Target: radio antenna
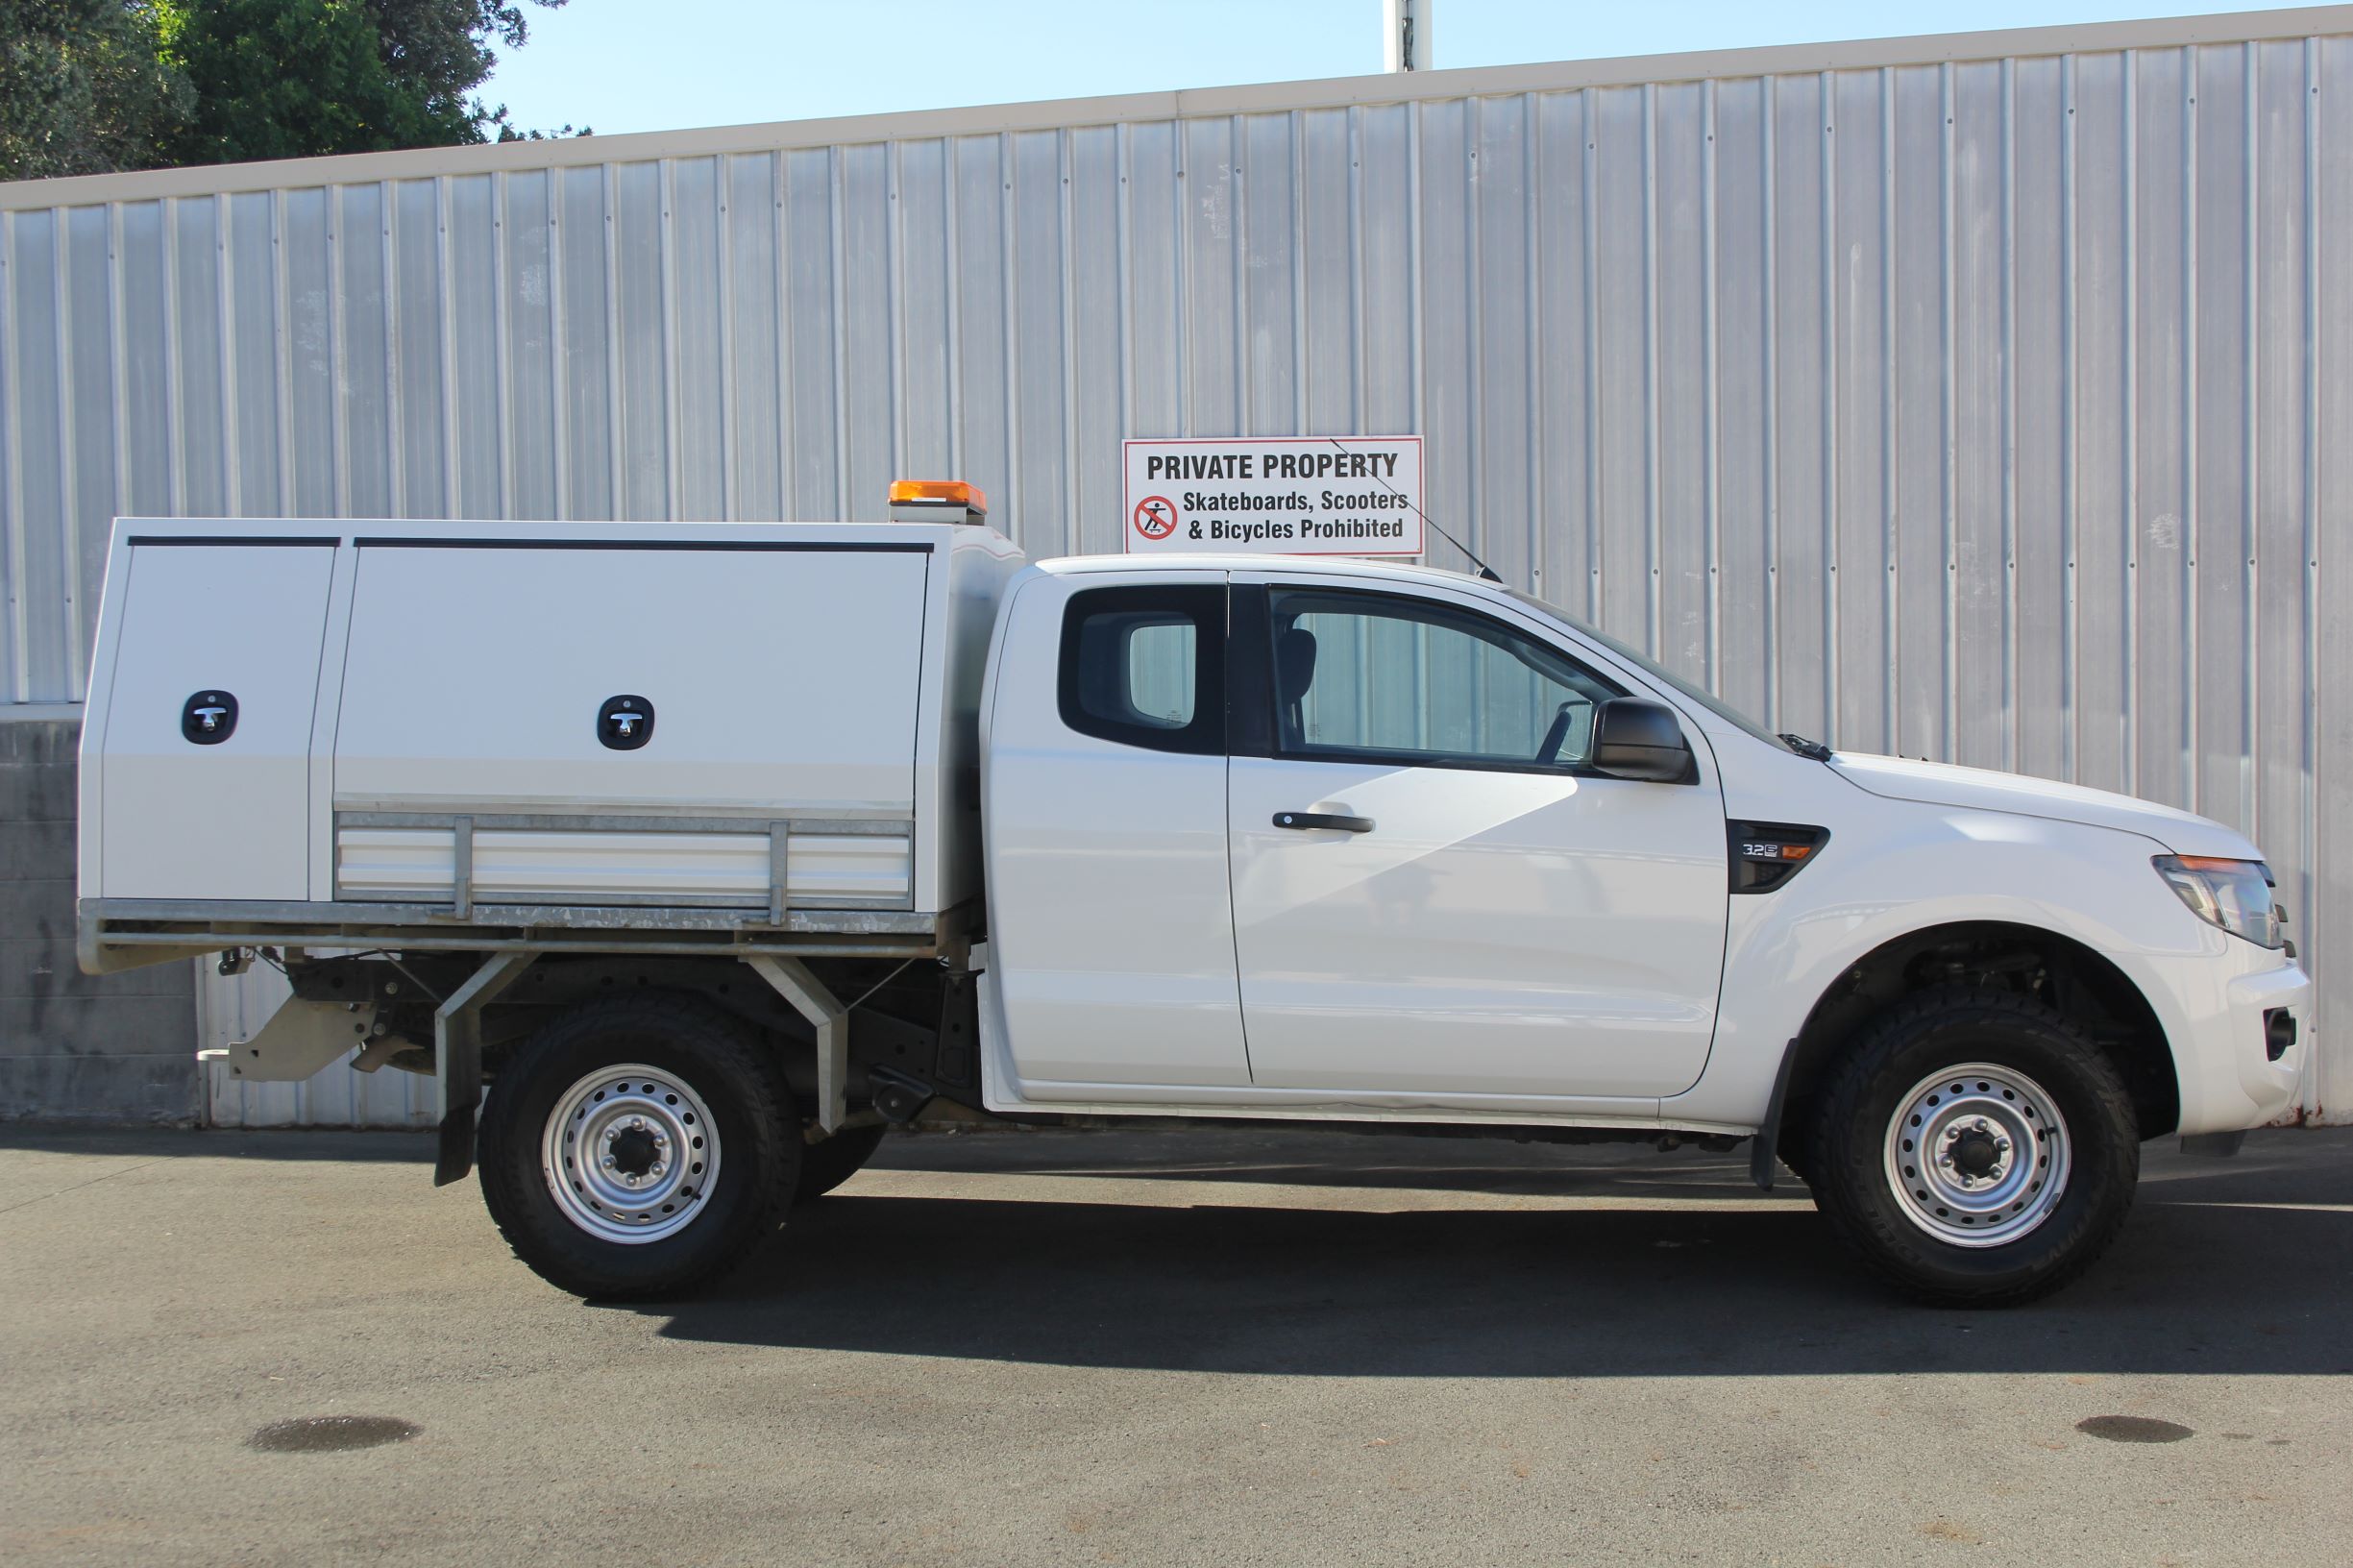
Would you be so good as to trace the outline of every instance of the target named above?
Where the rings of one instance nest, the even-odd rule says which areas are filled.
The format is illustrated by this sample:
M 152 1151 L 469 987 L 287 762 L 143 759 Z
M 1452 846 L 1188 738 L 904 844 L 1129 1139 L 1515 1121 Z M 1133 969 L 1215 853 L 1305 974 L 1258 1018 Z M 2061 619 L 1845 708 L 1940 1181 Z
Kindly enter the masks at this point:
M 1435 531 L 1475 565 L 1482 579 L 1500 584 L 1503 580 L 1483 559 L 1435 522 L 1424 509 L 1401 493 L 1383 484 L 1381 480 L 1368 475 L 1367 479 L 1393 499 L 1410 509 L 1420 517 L 1429 527 Z M 1336 449 L 1344 453 L 1348 450 L 1338 437 L 1326 437 Z

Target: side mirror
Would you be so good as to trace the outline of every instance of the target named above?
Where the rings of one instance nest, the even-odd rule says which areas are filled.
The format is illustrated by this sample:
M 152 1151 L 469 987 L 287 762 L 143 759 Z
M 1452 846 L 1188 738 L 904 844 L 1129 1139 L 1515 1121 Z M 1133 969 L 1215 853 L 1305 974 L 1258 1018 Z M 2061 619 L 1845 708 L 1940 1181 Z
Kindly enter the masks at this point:
M 1646 698 L 1620 696 L 1601 703 L 1594 716 L 1590 766 L 1605 775 L 1638 781 L 1679 783 L 1694 777 L 1694 761 L 1676 714 L 1665 705 Z

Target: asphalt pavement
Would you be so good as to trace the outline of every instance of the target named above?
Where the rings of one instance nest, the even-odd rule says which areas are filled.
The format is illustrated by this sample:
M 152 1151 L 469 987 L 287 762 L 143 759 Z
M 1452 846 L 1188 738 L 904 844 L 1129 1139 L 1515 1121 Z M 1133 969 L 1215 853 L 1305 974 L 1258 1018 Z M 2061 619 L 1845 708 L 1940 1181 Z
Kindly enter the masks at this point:
M 656 1307 L 586 1306 L 545 1286 L 507 1255 L 471 1187 L 434 1190 L 424 1139 L 390 1134 L 63 1133 L 0 1130 L 0 1559 L 35 1563 L 1038 1564 L 1943 1563 L 2322 1564 L 2353 1556 L 2353 1129 L 2263 1133 L 2234 1161 L 2191 1160 L 2152 1145 L 2138 1208 L 2115 1252 L 2084 1282 L 2044 1305 L 1990 1314 L 1923 1309 L 1889 1297 L 1849 1264 L 1799 1187 L 1765 1197 L 1744 1184 L 1745 1156 L 1271 1131 L 905 1137 L 704 1298 Z

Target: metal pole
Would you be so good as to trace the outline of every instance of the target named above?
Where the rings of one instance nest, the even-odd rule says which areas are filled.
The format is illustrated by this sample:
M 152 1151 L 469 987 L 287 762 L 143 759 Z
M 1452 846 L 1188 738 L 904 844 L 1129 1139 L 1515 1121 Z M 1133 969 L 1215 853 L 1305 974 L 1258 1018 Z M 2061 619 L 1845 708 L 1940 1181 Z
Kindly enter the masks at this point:
M 1384 46 L 1384 70 L 1390 73 L 1434 69 L 1434 28 L 1433 11 L 1436 0 L 1384 0 L 1385 37 Z

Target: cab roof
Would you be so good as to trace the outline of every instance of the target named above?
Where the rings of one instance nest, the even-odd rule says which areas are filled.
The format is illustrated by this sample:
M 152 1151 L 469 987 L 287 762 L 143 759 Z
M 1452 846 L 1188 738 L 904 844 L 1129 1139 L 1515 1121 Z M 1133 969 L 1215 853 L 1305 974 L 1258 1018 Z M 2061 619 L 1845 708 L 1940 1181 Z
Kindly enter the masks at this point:
M 1468 586 L 1489 593 L 1500 591 L 1498 585 L 1466 573 L 1409 563 L 1336 556 L 1254 554 L 1171 553 L 1167 554 L 1107 554 L 1054 557 L 1033 563 L 1039 570 L 1057 575 L 1162 570 L 1183 572 L 1243 572 L 1350 576 L 1387 582 L 1411 582 L 1454 588 Z

